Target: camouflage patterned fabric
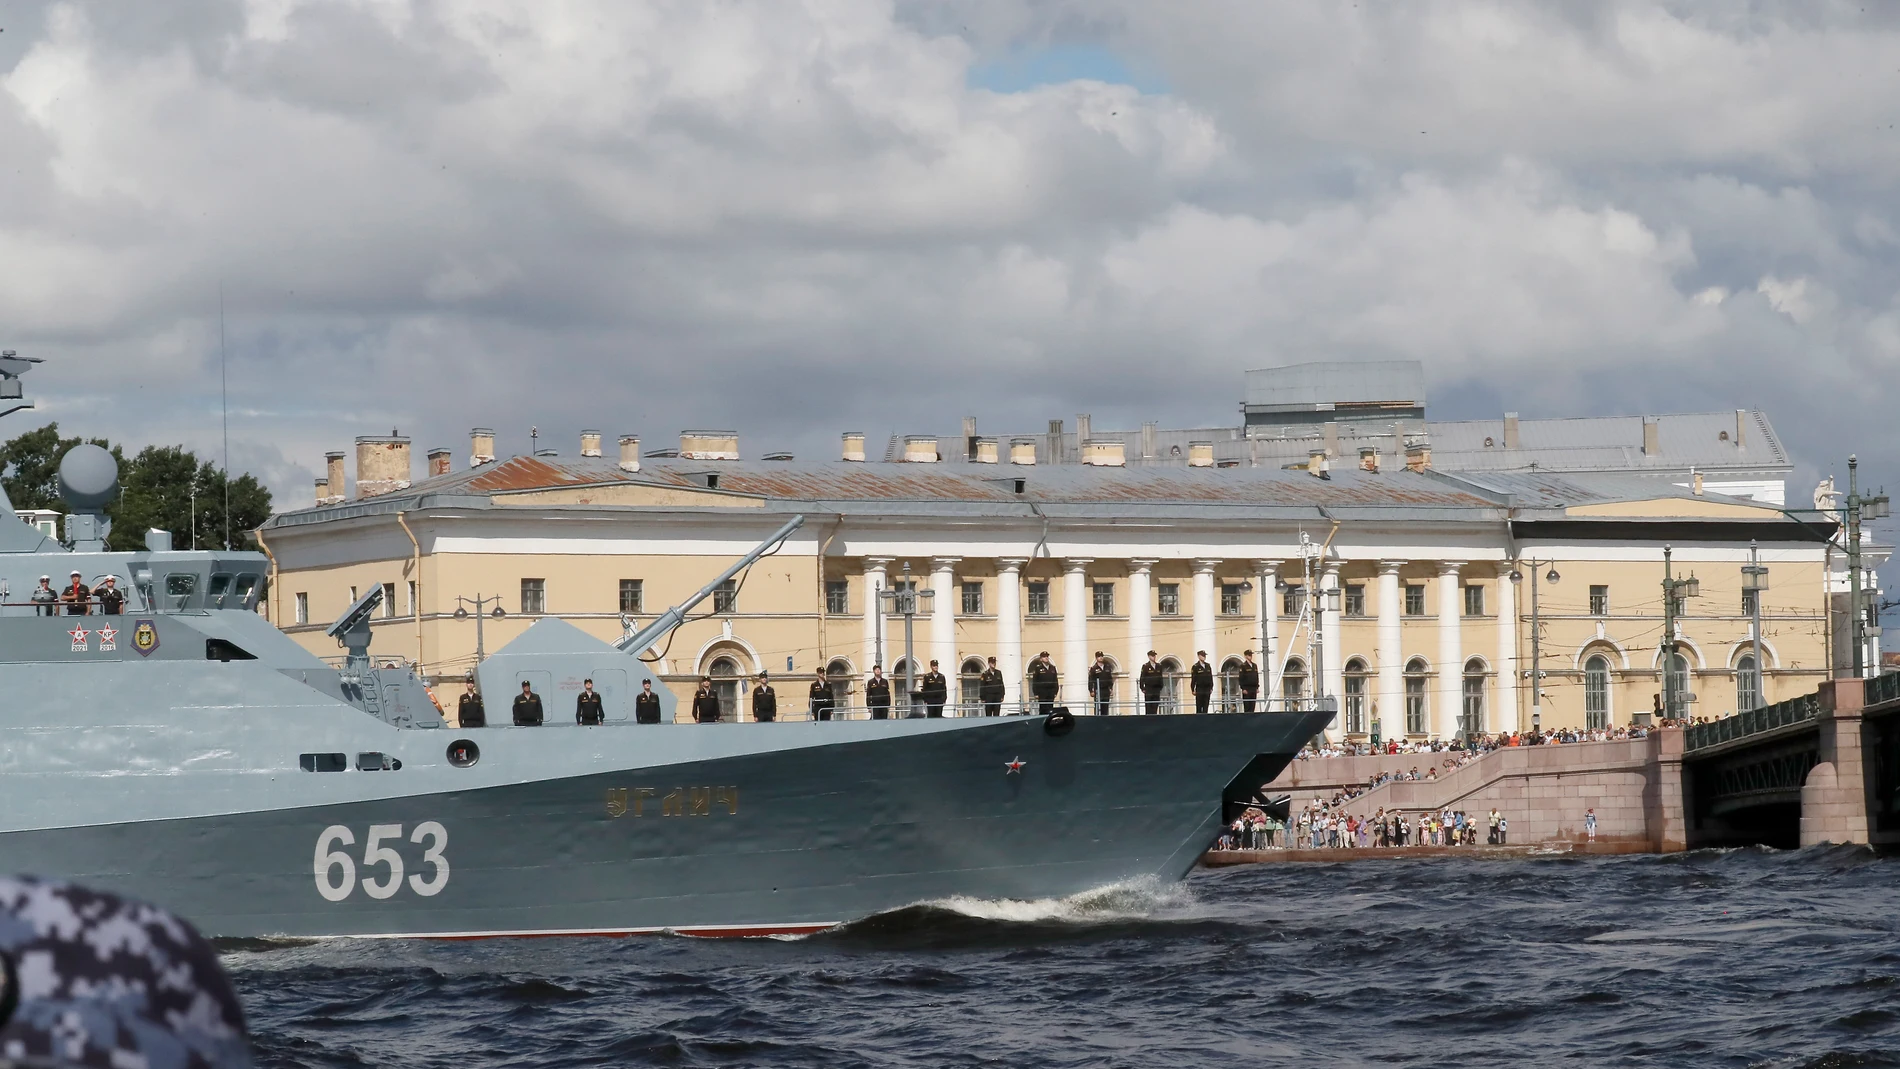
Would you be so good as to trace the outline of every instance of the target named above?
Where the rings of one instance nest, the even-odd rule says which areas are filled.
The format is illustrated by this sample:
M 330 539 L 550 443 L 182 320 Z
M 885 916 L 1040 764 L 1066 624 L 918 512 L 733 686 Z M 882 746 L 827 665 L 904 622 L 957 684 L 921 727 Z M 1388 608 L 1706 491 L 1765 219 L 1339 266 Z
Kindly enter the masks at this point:
M 187 923 L 157 907 L 59 882 L 0 877 L 0 950 L 19 1001 L 0 1029 L 0 1065 L 82 1067 L 105 1069 L 180 1069 L 248 1067 L 252 1062 L 241 1009 L 211 946 Z

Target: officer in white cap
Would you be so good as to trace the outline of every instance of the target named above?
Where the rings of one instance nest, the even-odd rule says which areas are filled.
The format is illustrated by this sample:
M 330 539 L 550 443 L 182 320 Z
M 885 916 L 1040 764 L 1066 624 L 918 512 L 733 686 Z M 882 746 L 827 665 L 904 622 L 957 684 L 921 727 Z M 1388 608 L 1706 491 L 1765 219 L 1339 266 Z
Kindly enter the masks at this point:
M 50 575 L 42 575 L 39 579 L 39 586 L 32 594 L 30 599 L 36 606 L 36 615 L 53 616 L 58 615 L 57 603 L 59 599 L 58 593 L 50 588 Z

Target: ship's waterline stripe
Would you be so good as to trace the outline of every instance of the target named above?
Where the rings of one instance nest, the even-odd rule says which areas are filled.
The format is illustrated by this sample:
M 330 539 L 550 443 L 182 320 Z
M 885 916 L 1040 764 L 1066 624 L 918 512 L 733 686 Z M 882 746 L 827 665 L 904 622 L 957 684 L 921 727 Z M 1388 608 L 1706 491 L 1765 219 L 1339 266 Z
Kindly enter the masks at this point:
M 843 921 L 726 926 L 666 926 L 598 929 L 590 928 L 401 933 L 321 936 L 314 938 L 395 940 L 402 939 L 461 940 L 504 938 L 608 937 L 670 934 L 710 938 L 740 938 L 811 934 L 838 927 Z M 286 939 L 310 939 L 306 936 L 280 936 Z

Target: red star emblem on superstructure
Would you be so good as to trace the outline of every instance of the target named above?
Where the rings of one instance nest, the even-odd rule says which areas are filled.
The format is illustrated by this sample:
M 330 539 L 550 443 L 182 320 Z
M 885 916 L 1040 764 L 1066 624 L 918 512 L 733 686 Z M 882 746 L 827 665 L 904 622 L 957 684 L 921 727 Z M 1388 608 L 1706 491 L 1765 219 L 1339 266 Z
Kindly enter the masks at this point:
M 117 630 L 109 626 L 98 628 L 96 632 L 102 643 L 110 644 L 115 642 Z
M 82 627 L 76 627 L 68 632 L 75 647 L 84 645 L 90 632 L 89 630 Z
M 1026 763 L 1018 757 L 1005 763 L 1006 769 L 1006 775 L 1016 774 L 1020 772 Z

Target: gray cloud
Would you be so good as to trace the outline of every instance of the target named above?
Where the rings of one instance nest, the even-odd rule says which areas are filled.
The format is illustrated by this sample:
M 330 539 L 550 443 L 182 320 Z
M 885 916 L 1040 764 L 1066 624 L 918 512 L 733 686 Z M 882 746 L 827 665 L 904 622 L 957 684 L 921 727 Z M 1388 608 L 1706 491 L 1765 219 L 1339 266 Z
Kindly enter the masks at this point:
M 1300 358 L 1409 356 L 1425 361 L 1441 414 L 1623 412 L 1763 405 L 1812 476 L 1857 448 L 1877 480 L 1900 459 L 1884 429 L 1900 347 L 1900 229 L 1888 195 L 1899 175 L 1900 20 L 1848 4 L 1367 4 L 975 2 L 625 3 L 614 0 L 248 0 L 26 4 L 1 5 L 0 342 L 50 361 L 34 375 L 44 418 L 125 438 L 216 446 L 219 291 L 227 309 L 235 454 L 300 503 L 324 450 L 391 426 L 461 451 L 468 425 L 492 424 L 518 449 L 532 424 L 565 450 L 583 425 L 666 440 L 682 426 L 735 425 L 752 446 L 831 456 L 839 430 L 945 430 L 966 412 L 1003 431 L 1089 410 L 1106 423 L 1231 421 L 1244 368 Z M 984 62 L 1052 47 L 1096 49 L 1165 93 L 1083 78 L 1000 93 L 969 84 Z

